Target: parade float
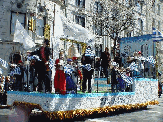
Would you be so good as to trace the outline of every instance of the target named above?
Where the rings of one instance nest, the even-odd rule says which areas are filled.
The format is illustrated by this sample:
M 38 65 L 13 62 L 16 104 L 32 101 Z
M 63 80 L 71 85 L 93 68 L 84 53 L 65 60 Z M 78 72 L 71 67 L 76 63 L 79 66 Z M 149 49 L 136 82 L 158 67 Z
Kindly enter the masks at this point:
M 90 93 L 85 93 L 69 94 L 61 95 L 63 94 L 45 93 L 28 92 L 18 91 L 8 91 L 7 94 L 7 105 L 11 106 L 15 106 L 15 108 L 20 108 L 28 115 L 30 114 L 32 110 L 36 108 L 41 110 L 44 115 L 48 118 L 52 120 L 56 119 L 60 119 L 60 120 L 76 118 L 83 117 L 95 114 L 105 113 L 107 114 L 114 111 L 125 110 L 139 109 L 142 108 L 146 107 L 149 105 L 153 105 L 158 104 L 157 97 L 158 99 L 158 79 L 153 78 L 149 77 L 137 77 L 137 74 L 133 77 L 128 77 L 127 75 L 123 74 L 123 71 L 120 71 L 121 76 L 124 80 L 132 85 L 131 91 L 117 92 L 113 93 L 107 92 L 101 93 L 97 93 L 98 91 Z M 149 57 L 145 58 L 141 57 L 137 57 L 136 60 L 141 60 L 146 61 L 153 65 L 154 67 L 155 63 L 154 59 Z M 130 64 L 129 68 L 136 71 L 136 62 Z M 98 80 L 101 78 L 96 78 L 94 82 L 95 86 L 97 84 L 98 86 Z
M 153 105 L 158 104 L 157 97 L 158 99 L 158 81 L 157 79 L 149 78 L 144 78 L 132 77 L 132 91 L 128 92 L 120 92 L 112 93 L 108 92 L 102 93 L 85 93 L 69 94 L 61 95 L 63 94 L 45 93 L 35 92 L 13 91 L 7 91 L 7 105 L 10 106 L 14 106 L 15 110 L 20 109 L 28 116 L 29 116 L 33 109 L 40 109 L 45 116 L 51 120 L 60 119 L 60 120 L 77 118 L 82 117 L 89 116 L 89 115 L 105 113 L 108 114 L 109 112 L 118 111 L 121 109 L 123 110 L 127 110 L 138 109 L 146 107 L 149 105 Z M 98 84 L 98 79 L 94 82 Z M 84 45 L 85 42 L 79 42 Z M 62 39 L 65 40 L 69 40 L 67 39 Z
M 118 110 L 123 109 L 129 110 L 133 109 L 137 109 L 148 106 L 149 105 L 153 105 L 158 104 L 157 97 L 158 99 L 158 80 L 156 79 L 142 78 L 135 78 L 132 85 L 133 89 L 133 92 L 128 92 L 106 93 L 96 93 L 74 94 L 68 94 L 64 95 L 58 94 L 36 93 L 32 92 L 14 91 L 8 91 L 7 94 L 7 105 L 12 106 L 19 107 L 23 108 L 25 112 L 29 115 L 31 111 L 35 108 L 40 109 L 46 116 L 52 120 L 57 119 L 63 120 L 64 119 L 69 119 L 87 116 L 96 113 L 107 113 Z
M 30 92 L 20 91 L 7 91 L 7 105 L 10 106 L 14 106 L 16 111 L 20 110 L 20 109 L 24 112 L 26 116 L 29 116 L 33 109 L 37 109 L 41 110 L 44 115 L 51 120 L 60 119 L 58 120 L 70 119 L 88 116 L 96 114 L 95 115 L 103 113 L 108 114 L 111 112 L 122 110 L 130 110 L 143 108 L 149 106 L 147 105 L 152 105 L 159 104 L 157 100 L 158 96 L 158 79 L 156 79 L 149 77 L 148 78 L 142 77 L 128 77 L 122 73 L 121 76 L 125 81 L 130 80 L 130 84 L 132 84 L 132 90 L 130 91 L 118 92 L 113 93 L 107 92 L 99 93 L 95 92 L 89 93 L 83 93 L 79 92 L 76 94 L 64 94 L 66 95 L 51 93 Z M 95 78 L 97 79 L 93 82 L 98 84 L 98 82 L 99 78 Z M 146 62 L 147 61 L 151 62 L 150 58 L 146 58 Z M 131 64 L 130 67 L 131 69 Z

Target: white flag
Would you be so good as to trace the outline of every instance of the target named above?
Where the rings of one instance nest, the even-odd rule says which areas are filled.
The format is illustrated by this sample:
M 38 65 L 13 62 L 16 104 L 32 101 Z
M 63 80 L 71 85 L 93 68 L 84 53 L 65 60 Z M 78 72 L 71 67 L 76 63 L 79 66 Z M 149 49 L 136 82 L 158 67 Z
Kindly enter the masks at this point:
M 23 43 L 25 49 L 28 50 L 35 46 L 35 44 L 32 40 L 32 39 L 28 34 L 27 32 L 18 20 L 17 18 L 15 29 L 14 38 L 14 42 L 18 42 Z
M 8 68 L 8 64 L 7 61 L 4 60 L 0 58 L 0 62 L 3 67 L 7 69 Z

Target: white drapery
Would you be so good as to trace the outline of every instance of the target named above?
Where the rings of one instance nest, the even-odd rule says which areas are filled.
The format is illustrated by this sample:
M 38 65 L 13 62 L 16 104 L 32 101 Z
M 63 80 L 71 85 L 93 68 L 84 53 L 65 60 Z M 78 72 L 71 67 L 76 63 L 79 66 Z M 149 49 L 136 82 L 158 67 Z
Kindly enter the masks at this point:
M 25 50 L 30 50 L 33 46 L 34 48 L 36 44 L 32 41 L 32 39 L 28 34 L 27 32 L 18 20 L 17 19 L 16 23 L 14 36 L 14 40 L 12 41 L 17 42 L 24 44 L 23 45 Z

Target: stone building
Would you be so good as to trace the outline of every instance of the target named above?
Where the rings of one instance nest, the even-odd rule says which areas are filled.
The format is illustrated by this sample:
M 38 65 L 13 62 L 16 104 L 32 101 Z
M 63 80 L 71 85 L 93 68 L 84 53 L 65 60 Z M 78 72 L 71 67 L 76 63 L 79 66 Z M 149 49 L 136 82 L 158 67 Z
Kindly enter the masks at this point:
M 27 32 L 32 38 L 34 42 L 38 45 L 41 45 L 43 40 L 45 37 L 45 26 L 50 25 L 50 29 L 48 33 L 51 36 L 47 36 L 46 38 L 53 36 L 54 32 L 54 24 L 55 8 L 55 4 L 59 4 L 62 5 L 62 1 L 57 1 L 55 2 L 47 0 L 1 0 L 0 3 L 0 51 L 1 49 L 0 57 L 6 61 L 8 62 L 12 62 L 14 54 L 18 54 L 21 55 L 21 58 L 24 62 L 24 55 L 27 55 L 24 51 L 23 46 L 22 44 L 17 42 L 18 43 L 13 42 L 14 38 L 14 34 L 16 21 L 18 18 L 18 20 Z M 6 69 L 0 66 L 3 70 L 3 75 L 7 75 L 9 69 Z M 29 28 L 29 24 L 31 21 L 33 22 L 32 27 L 31 25 L 32 29 Z

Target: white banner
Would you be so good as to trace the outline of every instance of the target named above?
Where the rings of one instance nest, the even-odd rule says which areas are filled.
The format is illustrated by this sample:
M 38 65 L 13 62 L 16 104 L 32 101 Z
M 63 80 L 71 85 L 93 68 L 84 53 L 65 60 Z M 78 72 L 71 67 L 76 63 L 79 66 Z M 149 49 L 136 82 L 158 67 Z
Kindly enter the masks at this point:
M 28 50 L 35 46 L 35 44 L 32 40 L 32 39 L 28 34 L 27 32 L 18 20 L 17 19 L 16 23 L 14 36 L 14 40 L 12 41 L 17 42 L 23 43 L 25 50 Z
M 0 63 L 1 63 L 3 67 L 7 69 L 8 67 L 8 62 L 0 58 Z

